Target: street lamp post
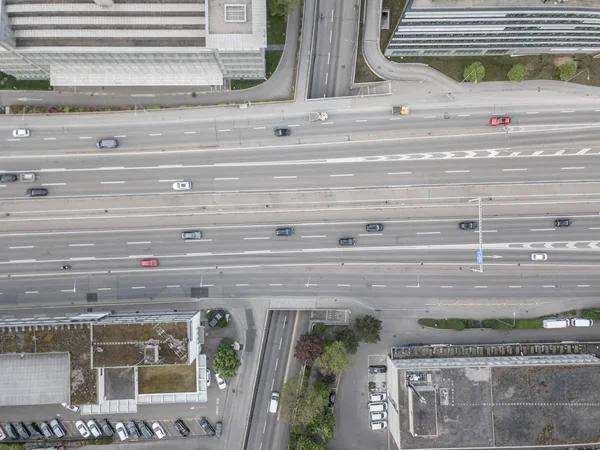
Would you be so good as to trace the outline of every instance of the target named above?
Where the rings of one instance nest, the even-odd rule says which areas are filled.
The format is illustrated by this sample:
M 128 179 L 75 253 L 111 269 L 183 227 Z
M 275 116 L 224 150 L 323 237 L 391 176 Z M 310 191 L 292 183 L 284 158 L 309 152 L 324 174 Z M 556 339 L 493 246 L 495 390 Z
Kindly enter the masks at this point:
M 572 77 L 565 81 L 563 82 L 567 83 L 568 82 L 579 75 L 584 72 L 587 72 L 587 78 L 588 82 L 590 79 L 590 75 L 589 70 L 590 69 L 586 68 L 576 74 Z
M 477 262 L 479 266 L 479 269 L 471 268 L 472 271 L 476 272 L 483 273 L 483 254 L 482 231 L 482 202 L 480 197 L 476 199 L 472 199 L 467 202 L 478 201 L 478 230 L 479 246 L 479 250 L 477 254 Z
M 474 72 L 476 72 L 476 69 L 472 70 L 469 74 L 468 73 L 465 77 L 461 82 L 462 83 Z M 475 78 L 475 84 L 477 84 L 477 75 Z

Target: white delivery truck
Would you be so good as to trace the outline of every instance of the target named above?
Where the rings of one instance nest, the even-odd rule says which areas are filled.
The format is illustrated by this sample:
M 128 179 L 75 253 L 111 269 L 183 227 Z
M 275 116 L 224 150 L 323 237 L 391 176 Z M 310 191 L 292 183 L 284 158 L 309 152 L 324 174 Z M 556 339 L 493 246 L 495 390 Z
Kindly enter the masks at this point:
M 554 319 L 544 319 L 543 322 L 543 328 L 565 328 L 570 326 L 570 324 L 569 319 L 563 318 L 556 318 Z

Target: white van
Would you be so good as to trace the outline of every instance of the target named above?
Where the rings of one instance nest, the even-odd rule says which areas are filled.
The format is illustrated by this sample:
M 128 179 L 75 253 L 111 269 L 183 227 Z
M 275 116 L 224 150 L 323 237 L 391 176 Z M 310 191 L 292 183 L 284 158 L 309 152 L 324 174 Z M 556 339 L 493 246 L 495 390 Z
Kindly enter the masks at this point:
M 278 407 L 278 405 L 279 393 L 275 391 L 271 393 L 271 399 L 269 405 L 269 413 L 277 413 Z
M 378 430 L 382 429 L 387 428 L 387 421 L 379 421 L 375 422 L 371 422 L 371 426 L 372 430 Z
M 565 328 L 570 326 L 570 324 L 569 319 L 561 318 L 557 318 L 555 319 L 544 319 L 543 322 L 543 328 Z
M 589 327 L 593 326 L 593 322 L 594 323 L 592 319 L 578 318 L 575 318 L 571 319 L 571 325 L 575 327 Z
M 379 412 L 386 411 L 387 409 L 387 404 L 382 402 L 371 402 L 369 403 L 368 404 L 369 408 L 369 412 Z

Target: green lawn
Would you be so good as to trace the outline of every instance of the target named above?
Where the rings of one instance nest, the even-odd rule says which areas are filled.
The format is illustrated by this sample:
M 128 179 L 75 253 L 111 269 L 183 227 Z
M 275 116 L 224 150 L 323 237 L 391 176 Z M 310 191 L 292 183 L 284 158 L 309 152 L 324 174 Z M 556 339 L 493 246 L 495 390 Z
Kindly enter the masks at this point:
M 266 78 L 269 79 L 276 70 L 281 58 L 283 51 L 277 50 L 266 51 Z M 236 90 L 245 89 L 259 85 L 265 82 L 267 80 L 259 79 L 257 80 L 231 80 L 231 86 L 232 90 Z
M 267 15 L 267 45 L 281 45 L 285 44 L 286 31 L 287 21 L 287 16 L 281 17 L 283 16 Z
M 464 68 L 477 60 L 482 63 L 486 71 L 484 81 L 508 81 L 507 72 L 517 63 L 523 64 L 529 69 L 529 80 L 559 80 L 559 71 L 557 67 L 562 62 L 572 59 L 578 63 L 577 75 L 570 82 L 598 86 L 600 85 L 600 59 L 595 59 L 590 55 L 579 54 L 574 55 L 531 55 L 515 57 L 507 56 L 467 56 L 445 57 L 417 57 L 391 58 L 394 62 L 407 63 L 424 63 L 460 82 L 464 79 Z M 589 69 L 590 79 L 588 82 L 585 69 Z
M 190 365 L 161 366 L 159 367 L 139 367 L 138 371 L 139 381 L 139 393 L 143 394 L 181 392 L 196 392 L 196 367 L 194 363 Z
M 0 90 L 10 90 L 14 89 L 21 90 L 48 90 L 50 87 L 49 82 L 45 80 L 17 80 L 13 77 L 2 72 L 0 72 Z

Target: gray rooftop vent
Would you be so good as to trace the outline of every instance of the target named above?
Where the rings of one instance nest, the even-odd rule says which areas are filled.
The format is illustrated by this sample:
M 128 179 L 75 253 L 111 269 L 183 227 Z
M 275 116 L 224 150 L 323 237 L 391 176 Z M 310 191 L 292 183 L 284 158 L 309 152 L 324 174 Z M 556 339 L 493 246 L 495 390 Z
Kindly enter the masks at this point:
M 225 22 L 240 22 L 244 23 L 247 21 L 246 14 L 246 4 L 225 4 Z

